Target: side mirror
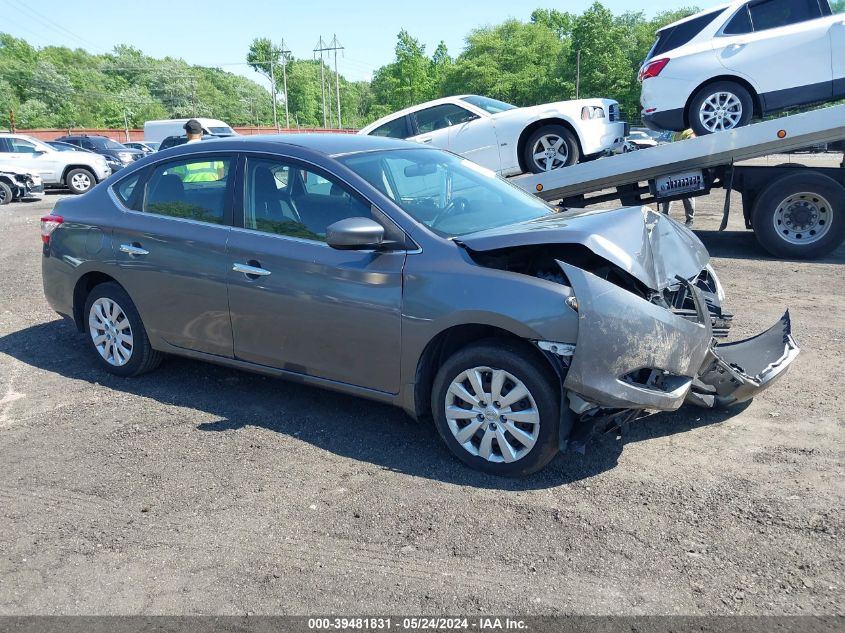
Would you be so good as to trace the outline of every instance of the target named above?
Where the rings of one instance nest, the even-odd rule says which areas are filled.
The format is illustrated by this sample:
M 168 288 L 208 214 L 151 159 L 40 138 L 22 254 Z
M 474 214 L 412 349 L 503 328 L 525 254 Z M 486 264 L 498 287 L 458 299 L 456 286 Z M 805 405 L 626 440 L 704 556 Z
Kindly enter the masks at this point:
M 326 242 L 330 247 L 340 250 L 361 250 L 376 249 L 382 244 L 384 237 L 384 228 L 372 219 L 363 217 L 354 217 L 341 220 L 327 227 Z

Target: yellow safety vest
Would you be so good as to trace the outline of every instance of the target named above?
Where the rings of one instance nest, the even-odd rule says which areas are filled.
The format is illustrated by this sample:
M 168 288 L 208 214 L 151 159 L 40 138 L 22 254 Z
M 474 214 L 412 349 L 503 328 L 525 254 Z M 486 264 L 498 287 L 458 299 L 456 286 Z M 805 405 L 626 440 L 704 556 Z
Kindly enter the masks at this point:
M 224 163 L 221 161 L 207 161 L 205 162 L 199 162 L 189 163 L 172 168 L 170 171 L 178 175 L 184 183 L 197 182 L 212 182 L 224 179 Z

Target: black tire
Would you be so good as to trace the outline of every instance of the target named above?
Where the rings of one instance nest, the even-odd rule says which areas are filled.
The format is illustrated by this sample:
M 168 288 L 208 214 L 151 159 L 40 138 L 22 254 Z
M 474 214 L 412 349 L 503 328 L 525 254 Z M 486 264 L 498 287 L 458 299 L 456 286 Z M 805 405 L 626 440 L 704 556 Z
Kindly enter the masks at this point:
M 0 206 L 8 204 L 12 202 L 13 198 L 13 194 L 12 190 L 10 186 L 4 182 L 0 181 Z
M 712 130 L 705 127 L 701 120 L 700 109 L 703 103 L 712 96 L 718 93 L 728 93 L 737 99 L 741 105 L 741 111 L 739 119 L 736 123 L 724 129 L 733 129 L 747 125 L 750 121 L 753 115 L 754 102 L 752 96 L 746 88 L 737 83 L 729 81 L 718 81 L 700 88 L 691 101 L 687 113 L 687 117 L 691 128 L 697 136 L 703 136 L 721 130 Z
M 112 374 L 124 377 L 136 376 L 154 370 L 160 363 L 164 355 L 152 348 L 140 316 L 134 304 L 129 296 L 121 286 L 113 282 L 106 282 L 93 288 L 86 299 L 83 316 L 86 336 L 91 350 L 101 367 Z M 129 321 L 130 331 L 133 341 L 131 348 L 131 354 L 125 364 L 119 366 L 109 363 L 101 354 L 94 343 L 90 330 L 89 321 L 92 307 L 98 299 L 108 299 L 117 304 Z
M 557 137 L 564 141 L 560 148 L 566 147 L 566 159 L 552 169 L 573 165 L 578 162 L 580 157 L 580 148 L 577 139 L 571 130 L 561 125 L 551 124 L 540 127 L 530 135 L 523 149 L 523 159 L 526 169 L 532 173 L 542 173 L 548 171 L 534 159 L 534 147 L 544 136 Z
M 473 468 L 490 474 L 509 477 L 525 476 L 540 470 L 558 454 L 559 442 L 561 386 L 559 380 L 547 363 L 523 344 L 496 339 L 484 341 L 470 345 L 453 354 L 440 368 L 435 378 L 432 391 L 431 408 L 437 430 L 451 452 L 461 461 Z M 522 382 L 529 392 L 539 413 L 539 426 L 533 446 L 515 461 L 509 463 L 489 461 L 465 448 L 455 437 L 446 418 L 446 397 L 451 385 L 465 370 L 481 367 L 505 371 Z M 488 425 L 495 428 L 495 423 L 484 420 L 485 428 L 479 428 L 478 433 L 485 433 Z M 480 441 L 479 437 L 473 436 L 470 442 Z M 496 439 L 499 456 L 503 454 Z M 525 447 L 513 441 L 521 450 Z
M 79 195 L 91 190 L 97 184 L 97 180 L 92 172 L 83 168 L 77 168 L 69 171 L 66 176 L 65 183 L 68 188 L 74 194 Z
M 823 257 L 841 244 L 845 238 L 845 187 L 826 175 L 799 169 L 799 173 L 791 174 L 774 181 L 760 193 L 754 203 L 752 211 L 752 224 L 757 241 L 770 253 L 778 257 L 808 259 Z M 793 202 L 805 204 L 806 212 L 815 212 L 814 226 L 820 231 L 827 224 L 826 232 L 816 240 L 808 243 L 792 243 L 787 239 L 808 239 L 801 229 L 787 223 L 777 211 L 781 208 L 788 208 L 788 202 L 792 196 L 797 196 Z M 801 198 L 798 194 L 811 194 Z

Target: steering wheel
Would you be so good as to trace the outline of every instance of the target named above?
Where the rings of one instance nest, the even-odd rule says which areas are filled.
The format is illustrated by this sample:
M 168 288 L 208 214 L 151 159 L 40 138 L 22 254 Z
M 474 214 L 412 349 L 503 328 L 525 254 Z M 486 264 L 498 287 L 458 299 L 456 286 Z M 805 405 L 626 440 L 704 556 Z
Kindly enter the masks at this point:
M 446 215 L 459 215 L 470 210 L 469 207 L 469 201 L 463 197 L 454 197 L 443 210 L 436 214 L 429 225 L 432 227 L 436 226 Z

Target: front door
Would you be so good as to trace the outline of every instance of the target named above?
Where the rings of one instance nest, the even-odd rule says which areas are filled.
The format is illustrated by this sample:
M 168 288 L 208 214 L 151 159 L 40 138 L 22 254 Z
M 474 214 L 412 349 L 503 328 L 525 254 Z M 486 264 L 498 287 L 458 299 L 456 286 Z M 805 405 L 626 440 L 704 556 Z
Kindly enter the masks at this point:
M 326 227 L 339 220 L 357 216 L 374 217 L 369 203 L 332 177 L 285 159 L 248 157 L 244 168 L 243 229 L 234 228 L 229 241 L 229 300 L 236 359 L 389 393 L 399 392 L 402 280 L 405 252 L 339 251 L 325 244 Z
M 232 155 L 205 154 L 168 161 L 120 182 L 113 191 L 125 208 L 114 220 L 113 247 L 121 273 L 120 280 L 136 305 L 149 334 L 175 347 L 232 358 L 233 350 L 226 283 L 229 264 L 226 247 L 231 228 L 231 206 L 236 158 Z

